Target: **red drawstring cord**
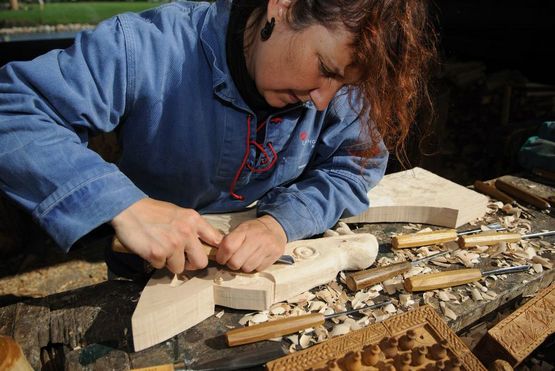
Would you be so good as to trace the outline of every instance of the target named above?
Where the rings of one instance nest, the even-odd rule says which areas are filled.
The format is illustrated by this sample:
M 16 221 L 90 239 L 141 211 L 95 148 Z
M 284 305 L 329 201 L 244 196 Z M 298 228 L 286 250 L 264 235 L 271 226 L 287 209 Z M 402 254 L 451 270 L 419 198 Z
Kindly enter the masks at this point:
M 262 173 L 271 169 L 275 164 L 277 160 L 277 155 L 271 143 L 267 143 L 272 155 L 271 159 L 264 147 L 255 141 L 250 141 L 251 127 L 251 123 L 252 115 L 247 115 L 247 133 L 246 148 L 241 165 L 235 175 L 230 186 L 229 192 L 232 197 L 238 200 L 244 200 L 244 196 L 238 194 L 234 192 L 237 183 L 243 169 L 247 166 L 251 172 L 258 173 Z M 265 157 L 261 162 L 265 164 L 269 162 L 269 164 L 263 168 L 257 169 L 247 163 L 251 144 L 255 146 Z M 272 123 L 280 123 L 283 119 L 278 117 L 268 120 Z M 268 119 L 259 125 L 256 129 L 257 132 L 265 126 Z
M 232 197 L 238 200 L 244 200 L 244 196 L 235 193 L 234 190 L 241 173 L 245 166 L 247 162 L 249 154 L 250 148 L 250 142 L 251 120 L 251 115 L 247 115 L 247 127 L 246 144 L 246 148 L 240 168 L 238 169 L 230 186 L 230 190 L 229 192 Z

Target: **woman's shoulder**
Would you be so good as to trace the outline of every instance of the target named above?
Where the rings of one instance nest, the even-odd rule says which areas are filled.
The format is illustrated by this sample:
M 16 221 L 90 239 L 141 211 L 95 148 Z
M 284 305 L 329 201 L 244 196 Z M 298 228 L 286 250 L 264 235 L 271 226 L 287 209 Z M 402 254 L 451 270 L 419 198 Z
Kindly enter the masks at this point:
M 122 22 L 131 28 L 142 33 L 146 32 L 152 35 L 158 35 L 163 36 L 184 34 L 190 36 L 199 32 L 206 17 L 214 5 L 206 2 L 185 1 L 183 2 L 174 2 L 156 7 L 137 13 L 124 13 L 118 16 Z

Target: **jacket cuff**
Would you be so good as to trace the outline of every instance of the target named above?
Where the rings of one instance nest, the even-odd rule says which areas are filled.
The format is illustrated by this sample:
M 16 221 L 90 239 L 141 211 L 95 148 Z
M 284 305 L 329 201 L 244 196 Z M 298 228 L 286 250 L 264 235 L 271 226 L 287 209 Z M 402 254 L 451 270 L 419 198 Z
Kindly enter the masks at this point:
M 134 203 L 147 196 L 113 165 L 112 171 L 94 175 L 76 185 L 75 181 L 66 183 L 45 199 L 33 212 L 33 216 L 39 224 L 66 253 L 78 239 L 102 224 L 107 222 Z
M 286 234 L 288 242 L 310 237 L 325 231 L 322 221 L 317 217 L 321 213 L 315 208 L 311 208 L 310 201 L 297 192 L 293 193 L 282 189 L 280 193 L 275 189 L 265 196 L 263 203 L 258 203 L 258 216 L 265 215 L 270 215 L 281 225 Z

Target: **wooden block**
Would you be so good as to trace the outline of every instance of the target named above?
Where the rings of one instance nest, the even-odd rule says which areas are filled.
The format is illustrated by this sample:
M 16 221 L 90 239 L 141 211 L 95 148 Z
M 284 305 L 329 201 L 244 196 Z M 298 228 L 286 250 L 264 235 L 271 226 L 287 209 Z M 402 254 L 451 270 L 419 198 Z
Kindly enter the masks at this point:
M 502 359 L 508 362 L 513 367 L 520 363 L 550 335 L 555 332 L 555 284 L 552 285 L 539 292 L 535 297 L 530 300 L 489 330 L 476 348 L 479 358 L 486 364 L 491 364 L 497 359 Z
M 267 363 L 266 368 L 271 371 L 315 370 L 331 369 L 342 370 L 415 370 L 440 369 L 476 371 L 487 370 L 467 347 L 445 323 L 432 307 L 425 305 L 414 310 L 391 317 L 380 323 L 376 323 L 364 328 L 319 344 L 299 352 L 294 353 Z
M 456 228 L 473 220 L 484 216 L 487 210 L 488 197 L 420 168 L 416 167 L 410 170 L 386 175 L 368 194 L 370 202 L 370 208 L 357 216 L 341 219 L 346 222 L 355 223 L 408 222 L 430 224 L 452 228 Z
M 223 267 L 210 267 L 206 269 L 190 273 L 186 276 L 174 278 L 167 270 L 160 271 L 152 278 L 144 289 L 132 319 L 133 335 L 135 352 L 167 339 L 189 328 L 214 314 L 214 304 L 239 309 L 262 310 L 268 309 L 274 303 L 282 301 L 335 279 L 338 273 L 343 270 L 359 270 L 367 268 L 374 262 L 378 251 L 378 242 L 372 234 L 355 234 L 349 235 L 297 241 L 287 244 L 285 253 L 295 258 L 295 265 L 274 264 L 263 272 L 249 273 L 235 272 Z

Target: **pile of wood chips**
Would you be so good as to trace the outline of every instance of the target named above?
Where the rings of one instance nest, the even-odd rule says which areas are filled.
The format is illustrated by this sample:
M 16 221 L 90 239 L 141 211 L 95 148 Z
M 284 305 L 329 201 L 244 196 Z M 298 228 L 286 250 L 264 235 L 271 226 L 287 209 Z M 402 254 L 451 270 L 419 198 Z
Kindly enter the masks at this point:
M 341 271 L 337 280 L 303 293 L 284 302 L 274 304 L 269 310 L 247 314 L 238 322 L 242 327 L 286 317 L 314 313 L 330 314 L 374 304 L 388 299 L 392 303 L 377 309 L 362 311 L 358 314 L 332 318 L 322 326 L 307 329 L 286 337 L 290 342 L 290 352 L 306 348 L 312 345 L 386 319 L 393 315 L 413 309 L 424 303 L 432 305 L 449 320 L 457 320 L 456 306 L 469 300 L 485 302 L 495 299 L 498 295 L 494 288 L 497 280 L 505 280 L 507 275 L 488 276 L 480 281 L 452 288 L 429 291 L 422 294 L 411 294 L 404 291 L 403 284 L 403 277 L 399 276 L 356 292 L 350 292 L 345 283 L 345 274 Z M 451 248 L 452 252 L 426 264 L 413 267 L 404 277 L 448 269 L 457 269 L 465 267 L 477 267 L 487 258 L 491 266 L 506 267 L 527 264 L 531 264 L 530 275 L 538 274 L 544 269 L 552 269 L 554 263 L 542 255 L 555 252 L 555 246 L 550 242 L 540 239 L 524 239 L 517 243 L 500 243 L 496 246 L 480 246 L 467 250 L 457 249 L 456 246 L 442 245 L 426 246 L 415 249 L 396 250 L 393 257 L 382 257 L 377 260 L 376 266 L 383 266 L 398 262 L 415 260 Z M 525 208 L 504 205 L 500 202 L 490 202 L 487 216 L 470 224 L 477 226 L 483 226 L 497 222 L 511 232 L 523 234 L 530 233 L 532 229 L 529 212 Z M 328 231 L 327 235 L 353 233 L 345 223 L 339 223 L 333 231 Z M 410 224 L 404 227 L 407 233 L 432 231 L 417 224 Z M 472 346 L 478 336 L 468 336 L 465 340 Z M 217 316 L 224 315 L 222 310 Z M 488 227 L 481 227 L 485 232 Z

